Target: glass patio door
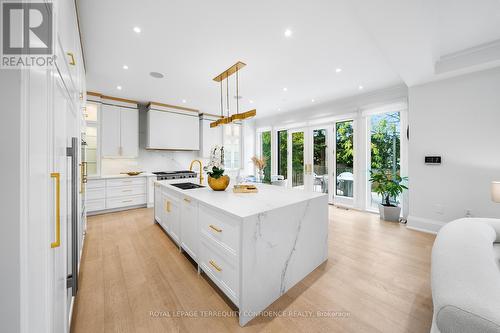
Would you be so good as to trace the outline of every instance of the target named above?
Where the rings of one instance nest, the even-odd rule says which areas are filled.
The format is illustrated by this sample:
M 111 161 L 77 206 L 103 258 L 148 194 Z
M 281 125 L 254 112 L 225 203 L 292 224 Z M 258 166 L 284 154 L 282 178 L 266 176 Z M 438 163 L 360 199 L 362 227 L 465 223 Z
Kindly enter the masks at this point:
M 294 129 L 288 131 L 288 186 L 292 188 L 301 189 L 307 189 L 307 183 L 306 179 L 309 173 L 309 164 L 306 163 L 307 153 L 306 151 L 307 147 L 306 143 L 307 139 L 307 129 Z
M 331 200 L 337 204 L 352 206 L 354 201 L 354 122 L 353 120 L 337 121 L 334 126 L 334 140 L 333 149 L 330 150 L 334 158 L 334 170 L 332 170 L 333 182 Z
M 329 186 L 331 183 L 329 175 L 329 171 L 332 168 L 331 163 L 332 159 L 329 148 L 332 143 L 330 142 L 333 131 L 333 126 L 324 126 L 310 127 L 308 133 L 309 138 L 308 142 L 309 150 L 308 159 L 306 160 L 307 170 L 307 176 L 306 178 L 309 183 L 306 187 L 312 191 L 322 193 L 329 193 Z

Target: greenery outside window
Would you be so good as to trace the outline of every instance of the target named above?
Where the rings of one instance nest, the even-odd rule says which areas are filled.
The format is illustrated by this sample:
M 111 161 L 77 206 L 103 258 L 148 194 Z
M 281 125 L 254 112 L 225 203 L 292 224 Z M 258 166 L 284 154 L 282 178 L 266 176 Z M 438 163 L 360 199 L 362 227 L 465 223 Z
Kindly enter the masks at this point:
M 280 175 L 284 177 L 284 179 L 287 179 L 287 169 L 288 164 L 287 162 L 288 156 L 287 158 L 288 150 L 287 145 L 288 135 L 288 131 L 286 130 L 282 130 L 277 132 L 277 145 L 278 151 L 277 150 L 278 155 L 277 157 L 278 171 L 278 175 Z
M 262 181 L 269 183 L 271 182 L 271 165 L 272 161 L 271 156 L 271 131 L 261 132 L 261 156 L 264 160 L 265 162 L 265 166 L 263 170 L 264 172 L 264 180 Z
M 353 183 L 354 179 L 353 172 L 354 161 L 353 128 L 353 120 L 338 122 L 336 124 L 336 143 L 335 147 L 336 173 L 336 195 L 353 198 Z

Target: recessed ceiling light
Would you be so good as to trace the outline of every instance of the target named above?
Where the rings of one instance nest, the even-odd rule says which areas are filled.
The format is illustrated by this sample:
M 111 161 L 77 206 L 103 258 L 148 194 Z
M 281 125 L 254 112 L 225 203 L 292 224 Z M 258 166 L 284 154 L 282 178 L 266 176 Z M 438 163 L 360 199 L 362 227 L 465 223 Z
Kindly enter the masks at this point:
M 182 99 L 182 103 L 186 104 L 185 103 L 187 102 L 186 99 Z
M 124 66 L 122 67 L 124 70 L 128 70 L 130 68 L 126 65 L 122 65 Z
M 278 108 L 277 111 L 281 111 L 281 108 Z
M 253 100 L 249 100 L 249 103 L 252 104 L 255 102 Z
M 119 85 L 115 88 L 117 88 L 117 90 L 122 90 L 122 86 Z
M 359 90 L 363 90 L 365 88 L 361 85 L 359 86 L 358 87 Z
M 292 36 L 293 33 L 291 29 L 286 29 L 284 32 L 284 36 L 288 38 Z
M 311 99 L 311 102 L 314 103 L 315 101 L 315 99 Z
M 159 79 L 164 77 L 164 74 L 163 74 L 159 72 L 152 72 L 148 73 L 154 78 L 155 78 Z
M 342 68 L 337 68 L 336 67 L 335 72 L 338 73 L 342 72 Z
M 285 86 L 282 90 L 285 92 L 289 91 L 288 90 Z
M 133 29 L 134 32 L 139 33 L 141 32 L 141 28 L 137 26 L 136 25 Z

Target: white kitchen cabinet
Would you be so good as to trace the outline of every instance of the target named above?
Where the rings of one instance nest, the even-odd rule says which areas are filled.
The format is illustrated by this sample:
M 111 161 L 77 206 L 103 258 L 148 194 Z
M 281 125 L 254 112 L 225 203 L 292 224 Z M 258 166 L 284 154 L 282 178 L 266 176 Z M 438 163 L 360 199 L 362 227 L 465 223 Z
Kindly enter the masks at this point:
M 181 203 L 180 226 L 181 242 L 181 246 L 196 262 L 198 258 L 198 203 L 194 200 L 187 197 L 184 197 Z
M 223 141 L 223 126 L 219 126 L 212 128 L 210 127 L 210 123 L 220 118 L 220 117 L 213 115 L 202 113 L 204 114 L 200 114 L 199 122 L 200 130 L 200 156 L 204 158 L 209 158 L 211 149 L 217 145 L 222 145 Z
M 178 107 L 152 102 L 148 105 L 147 112 L 147 138 L 146 149 L 152 149 L 181 150 L 199 150 L 199 118 L 197 110 Z
M 125 177 L 101 179 L 89 179 L 87 185 L 87 197 L 86 199 L 88 215 L 100 214 L 111 211 L 127 209 L 145 206 L 147 199 L 147 182 L 145 176 L 131 177 L 125 176 Z
M 139 118 L 137 108 L 127 107 L 115 105 L 103 104 L 101 110 L 101 155 L 105 158 L 134 158 L 138 156 L 139 136 Z
M 164 207 L 163 204 L 162 190 L 160 186 L 158 184 L 154 184 L 154 218 L 156 222 L 157 222 L 161 225 L 163 225 L 162 219 Z
M 168 233 L 177 244 L 180 244 L 180 211 L 181 207 L 179 198 L 171 194 L 167 191 L 163 191 L 162 195 L 163 197 L 165 210 L 164 208 L 165 213 L 161 219 L 164 219 L 163 223 Z

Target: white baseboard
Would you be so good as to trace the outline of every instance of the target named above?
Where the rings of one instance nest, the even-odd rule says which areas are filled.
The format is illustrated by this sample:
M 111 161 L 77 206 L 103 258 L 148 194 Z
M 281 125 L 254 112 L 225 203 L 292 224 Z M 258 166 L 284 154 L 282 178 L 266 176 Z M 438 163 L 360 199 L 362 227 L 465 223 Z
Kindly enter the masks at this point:
M 407 228 L 419 231 L 433 234 L 437 234 L 440 228 L 446 224 L 446 222 L 445 222 L 434 220 L 409 215 L 407 219 Z

